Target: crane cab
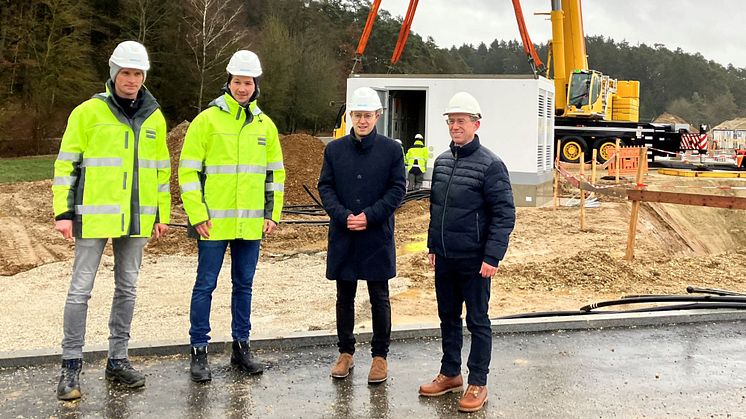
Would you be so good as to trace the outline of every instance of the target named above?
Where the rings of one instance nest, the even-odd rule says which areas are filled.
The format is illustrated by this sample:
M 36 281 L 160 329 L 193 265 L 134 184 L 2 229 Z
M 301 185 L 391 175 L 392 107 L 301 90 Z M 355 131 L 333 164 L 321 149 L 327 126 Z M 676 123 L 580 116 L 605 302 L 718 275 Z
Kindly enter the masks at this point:
M 609 120 L 611 119 L 611 102 L 612 96 L 616 91 L 616 80 L 610 78 L 597 71 L 591 70 L 575 70 L 570 77 L 567 93 L 567 106 L 564 116 Z

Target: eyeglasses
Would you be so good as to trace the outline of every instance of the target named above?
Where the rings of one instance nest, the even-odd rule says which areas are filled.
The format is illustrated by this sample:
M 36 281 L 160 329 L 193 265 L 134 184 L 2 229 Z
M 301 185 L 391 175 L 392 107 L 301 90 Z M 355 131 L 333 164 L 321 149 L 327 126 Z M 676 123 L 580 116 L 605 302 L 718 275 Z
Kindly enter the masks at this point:
M 464 125 L 469 122 L 475 122 L 475 119 L 472 117 L 460 117 L 456 118 L 447 118 L 445 123 L 449 126 L 457 125 L 460 126 Z
M 356 113 L 355 112 L 351 113 L 351 119 L 357 121 L 362 119 L 363 120 L 373 120 L 376 118 L 377 114 L 373 112 L 360 113 Z

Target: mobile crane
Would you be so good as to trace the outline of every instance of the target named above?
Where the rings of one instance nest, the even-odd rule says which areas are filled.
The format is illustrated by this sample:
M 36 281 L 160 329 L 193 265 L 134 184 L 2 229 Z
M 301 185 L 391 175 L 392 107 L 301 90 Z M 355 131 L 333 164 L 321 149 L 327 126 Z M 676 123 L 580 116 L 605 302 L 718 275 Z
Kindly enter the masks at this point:
M 561 161 L 578 162 L 582 151 L 589 158 L 593 149 L 597 150 L 599 160 L 605 162 L 612 155 L 617 138 L 622 145 L 632 146 L 645 145 L 651 148 L 650 158 L 685 149 L 702 150 L 706 148 L 706 135 L 702 127 L 699 134 L 689 133 L 686 125 L 647 123 L 639 121 L 639 104 L 640 86 L 639 81 L 619 81 L 589 68 L 587 58 L 582 16 L 581 0 L 551 0 L 551 10 L 552 38 L 549 51 L 548 68 L 541 62 L 527 32 L 519 0 L 512 1 L 524 48 L 535 76 L 546 72 L 546 77 L 553 69 L 555 89 L 555 138 L 560 142 L 558 151 Z

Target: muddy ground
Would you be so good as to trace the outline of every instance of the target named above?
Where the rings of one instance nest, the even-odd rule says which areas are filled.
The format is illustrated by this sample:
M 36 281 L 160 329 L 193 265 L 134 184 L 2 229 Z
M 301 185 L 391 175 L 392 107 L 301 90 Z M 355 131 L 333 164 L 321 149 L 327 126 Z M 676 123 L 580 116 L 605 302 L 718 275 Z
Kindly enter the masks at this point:
M 578 208 L 519 208 L 508 254 L 493 281 L 490 315 L 497 316 L 531 311 L 574 310 L 587 303 L 617 298 L 626 294 L 684 293 L 687 285 L 746 291 L 746 212 L 659 204 L 642 204 L 634 261 L 623 261 L 631 203 L 618 199 L 602 199 L 600 207 L 587 209 L 589 229 L 579 231 Z M 0 351 L 57 348 L 62 336 L 62 312 L 72 266 L 73 243 L 64 240 L 52 230 L 51 181 L 0 185 Z M 334 284 L 324 278 L 327 227 L 322 226 L 283 224 L 265 240 L 255 282 L 252 318 L 254 336 L 278 335 L 305 330 L 334 330 Z M 173 227 L 166 238 L 148 245 L 140 279 L 132 339 L 139 342 L 187 341 L 190 292 L 196 270 L 196 246 L 181 227 Z M 428 201 L 407 202 L 397 213 L 398 277 L 390 282 L 394 325 L 437 322 L 432 272 L 426 260 L 425 240 L 428 221 Z M 113 259 L 109 248 L 101 265 L 89 311 L 87 344 L 106 344 L 107 320 L 113 289 Z M 213 339 L 230 337 L 230 261 L 227 257 L 212 304 Z M 716 185 L 746 186 L 745 181 L 678 178 L 651 175 L 647 181 L 651 188 L 704 193 L 740 193 L 744 191 L 699 189 Z M 315 186 L 312 169 L 304 178 L 289 178 L 289 204 L 305 204 L 311 201 L 298 185 Z M 358 296 L 357 319 L 361 328 L 370 328 L 367 294 L 362 286 Z M 177 224 L 186 222 L 178 204 L 172 221 Z M 319 147 L 310 165 L 320 165 Z M 286 168 L 294 158 L 286 152 Z

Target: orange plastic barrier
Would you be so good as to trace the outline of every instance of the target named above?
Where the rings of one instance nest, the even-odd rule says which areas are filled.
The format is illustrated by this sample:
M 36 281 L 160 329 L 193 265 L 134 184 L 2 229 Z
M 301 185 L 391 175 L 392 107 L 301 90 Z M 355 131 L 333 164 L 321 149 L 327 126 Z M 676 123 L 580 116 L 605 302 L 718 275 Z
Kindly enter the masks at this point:
M 648 166 L 647 157 L 640 163 L 640 147 L 620 147 L 619 152 L 620 157 L 619 160 L 619 175 L 633 175 L 637 173 L 638 165 L 643 164 L 643 172 L 645 175 L 648 171 Z M 616 173 L 616 169 L 617 161 L 616 156 L 613 156 L 609 161 L 608 170 L 608 174 L 613 177 Z

